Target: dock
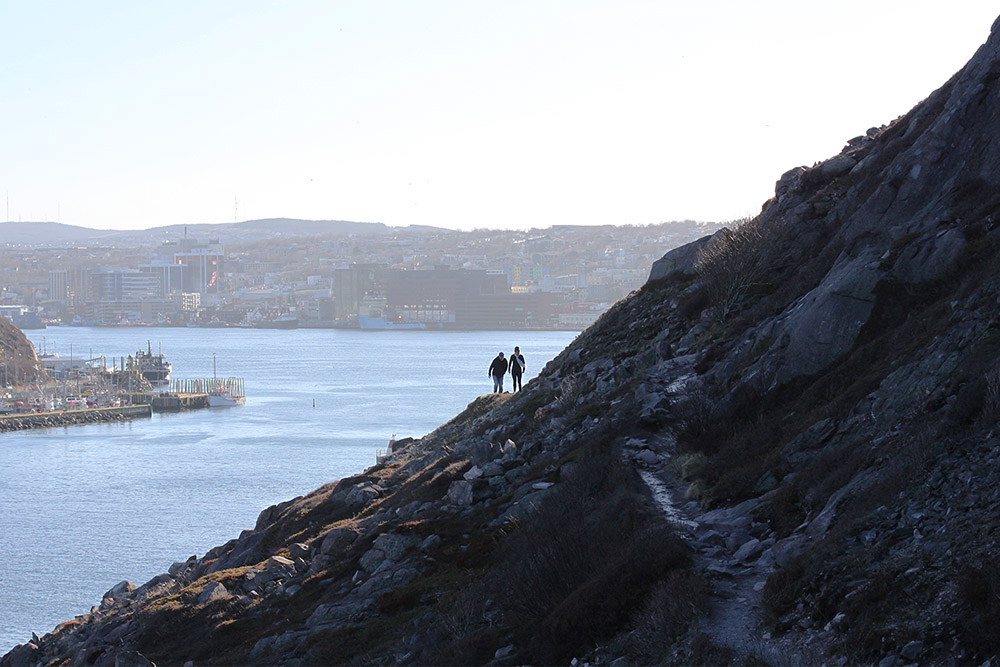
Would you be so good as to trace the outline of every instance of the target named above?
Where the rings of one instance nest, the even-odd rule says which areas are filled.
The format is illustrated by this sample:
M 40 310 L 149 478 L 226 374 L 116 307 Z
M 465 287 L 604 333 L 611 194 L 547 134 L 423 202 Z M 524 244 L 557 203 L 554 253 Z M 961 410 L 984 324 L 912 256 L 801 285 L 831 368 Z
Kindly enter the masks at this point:
M 123 400 L 133 405 L 149 405 L 154 412 L 172 412 L 186 410 L 208 408 L 208 393 L 149 392 L 133 392 L 120 394 Z

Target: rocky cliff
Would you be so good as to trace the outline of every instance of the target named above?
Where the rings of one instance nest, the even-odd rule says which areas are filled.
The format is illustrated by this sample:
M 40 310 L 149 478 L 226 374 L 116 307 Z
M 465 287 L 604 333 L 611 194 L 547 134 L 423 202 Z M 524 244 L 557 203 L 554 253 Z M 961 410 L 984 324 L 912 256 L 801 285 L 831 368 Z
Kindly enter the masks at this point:
M 0 386 L 27 384 L 33 383 L 37 381 L 41 373 L 34 347 L 19 329 L 4 317 L 0 315 Z
M 400 449 L 383 464 L 264 511 L 253 528 L 201 557 L 193 557 L 137 588 L 125 581 L 108 591 L 98 607 L 9 652 L 1 664 L 144 664 L 337 664 L 610 663 L 982 663 L 1000 652 L 1000 588 L 995 517 L 1000 506 L 1000 148 L 1000 25 L 966 67 L 909 114 L 849 141 L 840 156 L 784 174 L 758 216 L 662 258 L 644 288 L 618 303 L 518 394 L 481 397 L 448 424 Z

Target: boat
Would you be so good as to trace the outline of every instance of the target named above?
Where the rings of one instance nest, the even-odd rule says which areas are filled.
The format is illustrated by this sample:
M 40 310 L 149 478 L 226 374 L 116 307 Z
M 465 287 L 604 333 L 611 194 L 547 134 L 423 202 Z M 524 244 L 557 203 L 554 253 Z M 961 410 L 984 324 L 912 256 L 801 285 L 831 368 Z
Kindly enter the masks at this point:
M 208 407 L 228 407 L 244 405 L 246 401 L 246 397 L 235 394 L 227 387 L 220 385 L 210 389 L 207 395 Z
M 19 328 L 23 330 L 30 329 L 45 329 L 46 325 L 38 314 L 31 310 L 22 312 L 20 315 L 16 315 L 12 318 L 12 322 Z
M 284 314 L 275 318 L 262 320 L 253 325 L 257 328 L 270 329 L 293 329 L 298 328 L 299 321 L 296 315 L 290 314 Z
M 388 321 L 380 317 L 358 315 L 358 321 L 359 325 L 362 330 L 424 330 L 428 328 L 425 323 L 417 322 L 400 322 Z
M 160 352 L 153 354 L 151 348 L 151 342 L 147 340 L 147 351 L 144 352 L 140 349 L 136 354 L 133 362 L 143 377 L 155 386 L 161 386 L 169 384 L 169 381 L 172 370 L 172 364 L 165 359 L 164 355 Z
M 243 383 L 241 379 L 237 378 L 222 379 L 217 377 L 216 353 L 213 353 L 213 379 L 208 383 L 207 402 L 209 407 L 230 407 L 244 405 L 246 401 L 245 395 L 239 394 L 234 390 L 242 391 Z

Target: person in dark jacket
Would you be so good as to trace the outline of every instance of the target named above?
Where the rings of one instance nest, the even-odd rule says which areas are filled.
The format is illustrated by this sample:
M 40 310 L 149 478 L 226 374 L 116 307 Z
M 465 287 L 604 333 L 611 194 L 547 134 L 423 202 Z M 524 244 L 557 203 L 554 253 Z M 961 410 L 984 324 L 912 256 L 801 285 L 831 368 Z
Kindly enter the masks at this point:
M 512 378 L 512 392 L 516 392 L 521 389 L 522 377 L 525 367 L 525 361 L 523 356 L 520 352 L 519 347 L 515 346 L 514 351 L 511 357 L 509 365 Z
M 508 362 L 504 357 L 503 352 L 500 352 L 492 362 L 489 368 L 488 374 L 493 378 L 494 384 L 494 393 L 503 393 L 503 378 L 508 369 Z

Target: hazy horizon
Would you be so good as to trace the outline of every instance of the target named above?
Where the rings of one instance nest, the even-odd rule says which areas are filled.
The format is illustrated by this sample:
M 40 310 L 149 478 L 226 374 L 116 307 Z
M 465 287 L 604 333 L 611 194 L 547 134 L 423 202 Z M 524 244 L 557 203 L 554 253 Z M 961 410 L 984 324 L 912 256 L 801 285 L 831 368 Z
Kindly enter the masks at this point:
M 314 223 L 340 223 L 382 225 L 394 229 L 404 229 L 410 227 L 421 227 L 436 228 L 448 231 L 475 231 L 480 230 L 503 231 L 528 231 L 532 229 L 548 229 L 554 227 L 570 227 L 633 226 L 648 227 L 671 224 L 694 223 L 700 225 L 710 225 L 726 221 L 686 219 L 682 220 L 668 220 L 646 223 L 604 223 L 589 225 L 581 225 L 555 222 L 543 227 L 477 227 L 466 229 L 452 229 L 445 227 L 415 223 L 407 225 L 393 225 L 379 221 L 292 218 L 287 216 L 231 221 L 209 222 L 168 223 L 163 225 L 156 225 L 123 229 L 93 227 L 50 220 L 10 220 L 0 221 L 0 225 L 7 224 L 52 224 L 83 228 L 95 231 L 120 232 L 134 231 L 139 232 L 168 227 L 187 227 L 236 225 L 255 222 L 284 221 Z
M 51 221 L 94 229 L 117 230 L 278 218 L 377 222 L 392 226 L 519 229 L 565 224 L 652 224 L 672 220 L 726 221 L 759 209 L 783 171 L 835 156 L 849 139 L 906 113 L 964 65 L 986 38 L 998 11 L 990 2 L 974 0 L 944 9 L 927 1 L 847 2 L 822 6 L 779 0 L 750 4 L 725 0 L 696 6 L 679 2 L 512 2 L 499 6 L 444 1 L 428 3 L 278 3 L 217 0 L 162 7 L 130 3 L 7 5 L 0 12 L 7 33 L 0 50 L 9 66 L 0 75 L 0 85 L 10 103 L 0 109 L 5 160 L 0 165 L 0 216 L 10 221 Z

